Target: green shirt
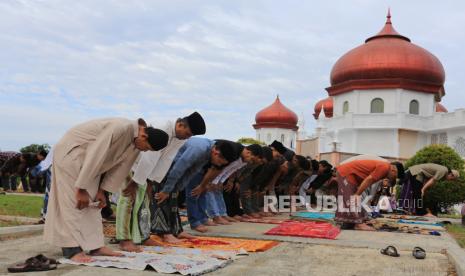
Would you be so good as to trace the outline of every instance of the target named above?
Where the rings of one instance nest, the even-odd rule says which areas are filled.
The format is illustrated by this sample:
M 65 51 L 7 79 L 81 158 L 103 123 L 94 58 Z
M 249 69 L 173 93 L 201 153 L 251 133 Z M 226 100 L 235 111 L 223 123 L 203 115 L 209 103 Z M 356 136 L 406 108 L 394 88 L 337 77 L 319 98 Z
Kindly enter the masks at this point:
M 421 164 L 412 166 L 408 169 L 412 175 L 413 176 L 415 176 L 418 181 L 422 182 L 429 179 L 433 178 L 437 181 L 447 176 L 448 172 L 448 168 L 444 166 L 436 164 L 430 163 L 424 163 L 426 164 Z

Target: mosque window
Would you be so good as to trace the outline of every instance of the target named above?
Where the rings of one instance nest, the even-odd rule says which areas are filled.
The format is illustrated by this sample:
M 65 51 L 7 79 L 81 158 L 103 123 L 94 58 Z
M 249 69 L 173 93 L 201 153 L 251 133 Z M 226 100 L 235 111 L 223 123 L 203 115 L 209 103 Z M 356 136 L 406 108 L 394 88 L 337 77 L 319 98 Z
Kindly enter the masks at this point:
M 417 100 L 413 100 L 410 102 L 409 109 L 409 113 L 412 114 L 419 115 L 419 102 Z
M 384 102 L 383 100 L 379 98 L 376 98 L 372 100 L 371 105 L 371 113 L 384 113 Z
M 347 114 L 345 113 L 349 112 L 349 102 L 347 101 L 346 100 L 343 104 L 343 114 Z
M 281 143 L 284 143 L 285 137 L 285 135 L 283 134 L 281 134 Z
M 448 140 L 447 133 L 440 133 L 439 136 L 439 144 L 446 145 L 448 144 Z
M 432 134 L 431 139 L 431 144 L 438 144 L 438 134 Z

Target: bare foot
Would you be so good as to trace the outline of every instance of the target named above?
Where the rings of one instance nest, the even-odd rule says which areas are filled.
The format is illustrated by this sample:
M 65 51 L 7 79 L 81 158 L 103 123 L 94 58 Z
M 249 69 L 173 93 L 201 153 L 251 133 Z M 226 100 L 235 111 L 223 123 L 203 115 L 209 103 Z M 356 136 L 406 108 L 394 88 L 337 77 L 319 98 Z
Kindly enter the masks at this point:
M 181 232 L 177 237 L 177 238 L 182 239 L 195 239 L 196 237 L 190 234 L 185 232 Z
M 231 223 L 221 217 L 215 217 L 214 219 L 213 217 L 213 222 L 218 224 L 225 225 L 231 225 Z
M 120 257 L 124 256 L 124 254 L 117 252 L 105 246 L 98 249 L 92 251 L 91 254 L 93 256 L 105 256 Z
M 209 220 L 210 221 L 208 221 L 205 223 L 203 224 L 206 226 L 217 226 L 219 225 L 214 222 Z
M 207 232 L 208 230 L 208 228 L 207 227 L 203 225 L 200 225 L 194 228 L 191 228 L 192 230 L 197 231 L 203 233 Z
M 86 252 L 81 252 L 77 254 L 76 254 L 72 257 L 69 259 L 75 262 L 82 263 L 89 263 L 95 261 L 92 257 L 86 254 L 84 253 Z
M 363 224 L 356 224 L 354 228 L 354 230 L 370 231 L 375 231 L 376 229 L 372 227 L 367 225 L 368 224 L 361 223 Z
M 144 244 L 142 245 L 147 246 L 162 246 L 164 245 L 156 241 L 151 239 L 148 239 L 142 243 Z
M 119 246 L 119 247 L 122 251 L 133 252 L 141 252 L 144 250 L 139 246 L 135 245 L 132 241 L 128 240 L 124 240 L 126 241 L 120 241 Z
M 238 221 L 241 221 L 242 217 L 238 215 L 234 215 L 236 216 L 232 217 Z
M 174 236 L 175 235 L 169 234 L 163 236 L 163 240 L 168 243 L 175 244 L 181 243 L 182 241 Z
M 261 218 L 261 216 L 259 214 L 255 213 L 251 213 L 250 216 L 254 218 Z
M 246 214 L 245 213 L 242 217 L 242 219 L 252 219 L 252 217 Z
M 222 218 L 230 222 L 237 222 L 239 221 L 234 218 L 227 216 L 223 216 Z

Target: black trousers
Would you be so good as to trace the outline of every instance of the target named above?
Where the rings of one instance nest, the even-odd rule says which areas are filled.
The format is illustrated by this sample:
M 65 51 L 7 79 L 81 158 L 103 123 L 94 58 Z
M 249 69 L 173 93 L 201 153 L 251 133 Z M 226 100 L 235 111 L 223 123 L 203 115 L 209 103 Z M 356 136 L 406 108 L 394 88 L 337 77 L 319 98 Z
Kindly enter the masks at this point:
M 244 214 L 243 210 L 241 209 L 240 202 L 240 195 L 239 190 L 238 192 L 235 186 L 230 192 L 223 191 L 223 196 L 225 203 L 227 211 L 227 215 L 231 217 L 233 217 L 237 215 L 240 216 Z

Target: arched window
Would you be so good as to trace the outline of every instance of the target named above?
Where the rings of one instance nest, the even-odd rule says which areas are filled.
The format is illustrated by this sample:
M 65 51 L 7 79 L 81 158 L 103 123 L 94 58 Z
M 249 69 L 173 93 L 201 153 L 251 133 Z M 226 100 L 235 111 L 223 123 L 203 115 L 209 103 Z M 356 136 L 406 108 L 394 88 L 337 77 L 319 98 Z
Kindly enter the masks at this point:
M 347 114 L 345 113 L 349 112 L 349 102 L 347 101 L 346 100 L 343 104 L 343 114 Z
M 371 105 L 371 113 L 384 113 L 384 102 L 383 100 L 379 98 L 376 98 L 372 100 Z
M 412 114 L 419 115 L 419 102 L 417 100 L 413 100 L 410 102 L 409 109 L 409 113 Z
M 285 135 L 283 134 L 281 134 L 281 143 L 284 143 L 285 137 Z

